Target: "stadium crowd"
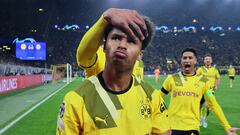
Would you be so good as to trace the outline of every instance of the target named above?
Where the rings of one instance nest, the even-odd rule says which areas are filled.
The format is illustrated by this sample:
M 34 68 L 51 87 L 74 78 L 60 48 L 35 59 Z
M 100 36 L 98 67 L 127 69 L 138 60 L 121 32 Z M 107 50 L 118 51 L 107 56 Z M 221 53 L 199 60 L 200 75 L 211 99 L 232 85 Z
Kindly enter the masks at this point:
M 193 47 L 197 50 L 199 54 L 199 58 L 198 65 L 203 65 L 203 55 L 207 52 L 211 53 L 213 57 L 214 63 L 217 67 L 220 66 L 226 66 L 233 65 L 238 67 L 240 64 L 240 55 L 238 51 L 240 48 L 239 32 L 231 32 L 225 33 L 223 37 L 220 33 L 216 33 L 209 31 L 202 31 L 194 33 L 193 32 L 169 33 L 165 33 L 158 31 L 153 43 L 151 46 L 149 46 L 145 52 L 143 59 L 145 67 L 145 71 L 153 71 L 156 67 L 160 67 L 163 72 L 171 73 L 177 71 L 180 67 L 179 63 L 180 60 L 177 56 L 181 53 L 182 48 L 187 47 Z M 55 29 L 51 29 L 49 33 L 47 40 L 47 65 L 55 64 L 70 63 L 73 67 L 76 71 L 78 69 L 75 56 L 77 47 L 81 38 L 85 31 L 59 31 Z M 9 52 L 1 52 L 1 56 L 0 60 L 2 64 L 23 65 L 37 67 L 44 67 L 46 61 L 21 61 L 16 58 L 13 50 Z M 236 68 L 238 74 L 240 72 L 239 68 Z M 10 45 L 14 47 L 14 43 Z M 224 71 L 220 73 L 225 73 Z

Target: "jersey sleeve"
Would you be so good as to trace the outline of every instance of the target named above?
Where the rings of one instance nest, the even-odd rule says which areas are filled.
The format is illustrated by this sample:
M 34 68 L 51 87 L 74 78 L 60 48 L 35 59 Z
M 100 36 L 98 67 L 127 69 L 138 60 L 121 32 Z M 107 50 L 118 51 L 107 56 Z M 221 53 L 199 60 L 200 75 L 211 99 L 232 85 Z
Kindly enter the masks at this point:
M 196 72 L 197 75 L 201 75 L 202 74 L 201 71 L 201 67 L 199 67 Z
M 152 123 L 153 127 L 152 129 L 152 133 L 156 133 L 156 134 L 168 132 L 170 129 L 170 121 L 168 116 L 168 112 L 165 104 L 163 99 L 160 94 L 160 91 L 156 90 L 155 89 L 154 95 L 155 97 L 153 98 L 157 98 L 156 102 L 155 103 L 152 110 L 153 110 L 153 119 Z
M 105 54 L 102 47 L 99 47 L 98 51 L 97 52 L 97 57 L 95 62 L 91 67 L 85 68 L 84 67 L 84 71 L 85 73 L 87 78 L 91 76 L 96 75 L 103 71 L 105 65 L 106 57 L 105 59 Z
M 220 106 L 216 100 L 216 99 L 211 90 L 210 89 L 208 90 L 204 93 L 204 97 L 206 101 L 206 102 L 209 106 L 213 112 L 216 117 L 219 121 L 224 129 L 227 130 L 230 128 L 231 128 L 231 127 L 226 118 Z
M 216 69 L 216 78 L 219 79 L 220 77 L 219 71 Z
M 105 28 L 108 24 L 108 23 L 104 18 L 102 15 L 99 20 L 91 27 L 83 37 L 77 49 L 76 57 L 78 65 L 82 68 L 84 69 L 85 68 L 91 67 L 95 63 L 97 58 L 96 53 L 99 47 L 102 43 L 102 40 Z
M 79 109 L 83 108 L 83 100 L 79 99 L 80 97 L 74 92 L 69 92 L 65 97 L 63 102 L 61 103 L 59 113 L 57 122 L 57 126 L 56 135 L 79 135 L 81 131 L 82 125 L 81 123 L 84 123 L 80 120 L 82 120 L 81 116 L 82 116 L 81 112 L 83 112 Z M 79 102 L 80 101 L 82 102 Z
M 169 93 L 172 89 L 172 84 L 173 80 L 172 75 L 169 75 L 163 83 L 161 90 L 161 96 L 163 97 Z

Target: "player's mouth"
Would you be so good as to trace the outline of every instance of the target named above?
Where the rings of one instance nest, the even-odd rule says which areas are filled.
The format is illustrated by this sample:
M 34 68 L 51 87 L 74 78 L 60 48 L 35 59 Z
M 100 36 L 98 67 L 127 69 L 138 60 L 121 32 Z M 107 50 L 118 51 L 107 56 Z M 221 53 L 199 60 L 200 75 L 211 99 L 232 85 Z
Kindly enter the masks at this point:
M 192 66 L 190 64 L 186 64 L 185 63 L 184 68 L 190 68 Z
M 116 57 L 120 59 L 124 59 L 127 58 L 127 55 L 125 51 L 115 51 L 114 53 Z

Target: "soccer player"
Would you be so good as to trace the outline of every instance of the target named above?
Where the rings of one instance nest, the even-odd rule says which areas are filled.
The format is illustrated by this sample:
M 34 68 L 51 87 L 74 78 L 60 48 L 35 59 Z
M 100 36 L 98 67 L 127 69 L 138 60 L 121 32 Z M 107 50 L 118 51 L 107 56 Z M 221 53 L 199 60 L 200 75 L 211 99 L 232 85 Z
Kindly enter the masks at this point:
M 233 86 L 233 79 L 234 81 L 236 71 L 235 70 L 233 66 L 231 64 L 228 70 L 228 74 L 230 83 L 230 88 L 234 87 Z
M 162 92 L 162 97 L 170 93 L 171 93 L 170 105 L 168 110 L 172 132 L 172 135 L 199 135 L 200 113 L 200 101 L 202 97 L 204 97 L 209 106 L 213 111 L 215 115 L 220 122 L 223 127 L 226 131 L 228 135 L 237 134 L 238 128 L 231 128 L 231 127 L 225 117 L 221 108 L 217 102 L 210 88 L 208 80 L 205 76 L 196 74 L 195 66 L 197 62 L 197 55 L 196 51 L 192 48 L 187 48 L 182 51 L 181 58 L 182 72 L 177 73 L 172 75 L 169 75 L 164 82 L 161 90 Z
M 204 66 L 199 67 L 197 70 L 197 74 L 202 75 L 208 78 L 210 85 L 210 86 L 214 93 L 216 91 L 219 85 L 220 81 L 220 75 L 217 69 L 214 67 L 212 65 L 213 62 L 211 54 L 208 53 L 204 55 Z M 209 115 L 210 111 L 209 106 L 208 108 L 207 104 L 204 104 L 204 97 L 201 101 L 201 119 L 200 126 L 204 126 L 202 127 L 207 128 L 208 124 L 207 123 L 207 116 Z
M 99 135 L 103 134 L 106 135 L 134 135 L 159 134 L 166 135 L 170 135 L 170 126 L 168 122 L 168 116 L 162 97 L 161 99 L 160 91 L 154 89 L 145 82 L 137 80 L 135 76 L 132 75 L 134 64 L 141 54 L 143 49 L 145 49 L 153 37 L 154 33 L 154 29 L 153 25 L 147 17 L 140 17 L 146 22 L 148 34 L 143 41 L 139 39 L 134 40 L 121 28 L 111 24 L 99 28 L 105 29 L 104 36 L 104 51 L 106 54 L 106 60 L 104 70 L 96 76 L 92 76 L 87 79 L 74 91 L 69 92 L 65 97 L 60 107 L 60 111 L 58 119 L 57 135 L 86 135 L 84 134 Z M 104 18 L 108 17 L 108 12 L 115 14 L 111 9 L 103 13 Z
M 104 29 L 108 24 L 112 24 L 117 26 L 125 30 L 128 35 L 132 38 L 135 39 L 139 38 L 142 42 L 147 34 L 148 34 L 146 30 L 147 29 L 145 24 L 140 15 L 136 11 L 132 10 L 120 9 L 113 8 L 109 10 L 115 11 L 114 12 L 114 14 L 109 14 L 106 17 L 102 16 L 100 18 L 87 32 L 82 39 L 78 47 L 76 56 L 78 65 L 85 71 L 86 75 L 87 78 L 93 75 L 96 75 L 102 71 L 103 71 L 106 59 L 105 58 L 105 53 L 103 50 L 103 45 L 102 47 L 103 41 L 103 37 Z M 142 54 L 136 62 L 136 64 L 134 67 L 133 75 L 141 77 L 142 80 L 143 78 L 144 72 L 143 68 L 144 68 L 142 60 L 141 61 Z M 104 14 L 109 13 L 108 11 Z
M 215 91 L 216 91 L 220 83 L 220 75 L 217 69 L 214 67 L 212 65 L 213 62 L 211 54 L 208 53 L 204 55 L 204 66 L 199 67 L 197 70 L 197 74 L 203 75 L 203 76 L 207 77 L 210 83 L 210 87 Z
M 161 70 L 157 67 L 154 71 L 154 74 L 155 82 L 158 83 L 160 71 Z

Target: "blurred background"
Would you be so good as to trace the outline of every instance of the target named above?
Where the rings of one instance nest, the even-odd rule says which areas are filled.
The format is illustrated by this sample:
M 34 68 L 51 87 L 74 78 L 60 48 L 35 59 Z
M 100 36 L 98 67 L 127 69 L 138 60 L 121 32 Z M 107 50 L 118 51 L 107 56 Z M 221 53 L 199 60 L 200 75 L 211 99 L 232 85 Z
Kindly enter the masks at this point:
M 15 0 L 1 0 L 0 5 L 0 53 L 1 55 L 0 60 L 1 64 L 6 64 L 37 67 L 49 67 L 53 64 L 57 64 L 70 63 L 73 67 L 74 71 L 79 70 L 77 65 L 75 56 L 77 47 L 83 35 L 94 23 L 105 10 L 111 7 L 115 7 L 135 9 L 141 13 L 148 16 L 156 23 L 157 35 L 151 47 L 146 50 L 144 58 L 145 68 L 146 73 L 150 72 L 159 65 L 164 72 L 175 72 L 179 67 L 179 56 L 182 48 L 189 46 L 196 48 L 199 54 L 199 64 L 202 64 L 202 56 L 207 52 L 212 53 L 215 66 L 228 66 L 231 64 L 235 66 L 239 66 L 240 62 L 240 53 L 238 53 L 240 46 L 240 16 L 238 15 L 240 11 L 240 0 L 130 0 L 103 0 L 99 1 L 95 0 L 74 0 L 70 1 L 66 0 L 23 0 L 19 1 Z M 46 45 L 45 58 L 38 60 L 29 59 L 25 60 L 16 57 L 16 41 L 20 41 L 27 38 L 32 38 L 37 42 L 44 42 Z M 8 74 L 1 71 L 0 75 Z M 239 73 L 238 67 L 236 73 Z M 29 42 L 27 39 L 25 42 Z M 223 69 L 222 73 L 225 73 Z
M 236 77 L 233 89 L 229 89 L 229 83 L 228 76 L 224 76 L 227 72 L 229 65 L 233 65 L 237 74 L 240 74 L 240 0 L 0 0 L 0 108 L 0 135 L 51 135 L 55 133 L 58 110 L 64 96 L 68 91 L 76 89 L 83 80 L 83 78 L 70 78 L 72 77 L 83 76 L 83 71 L 77 66 L 76 59 L 76 50 L 84 34 L 98 19 L 105 10 L 112 7 L 135 9 L 142 14 L 150 17 L 156 25 L 156 36 L 151 45 L 145 50 L 143 59 L 145 74 L 146 75 L 144 79 L 159 90 L 167 74 L 175 73 L 180 70 L 180 54 L 183 48 L 188 47 L 192 47 L 196 49 L 198 53 L 198 66 L 203 65 L 203 57 L 205 53 L 211 53 L 213 57 L 213 65 L 221 72 L 221 81 L 218 92 L 215 94 L 225 113 L 230 123 L 234 126 L 239 127 L 240 108 L 237 104 L 240 97 L 239 90 L 240 85 L 239 80 L 239 76 Z M 224 131 L 211 113 L 209 119 L 209 127 L 201 130 L 202 135 L 225 135 Z M 160 82 L 156 83 L 151 76 L 157 66 L 161 71 Z M 169 103 L 169 97 L 165 102 Z

